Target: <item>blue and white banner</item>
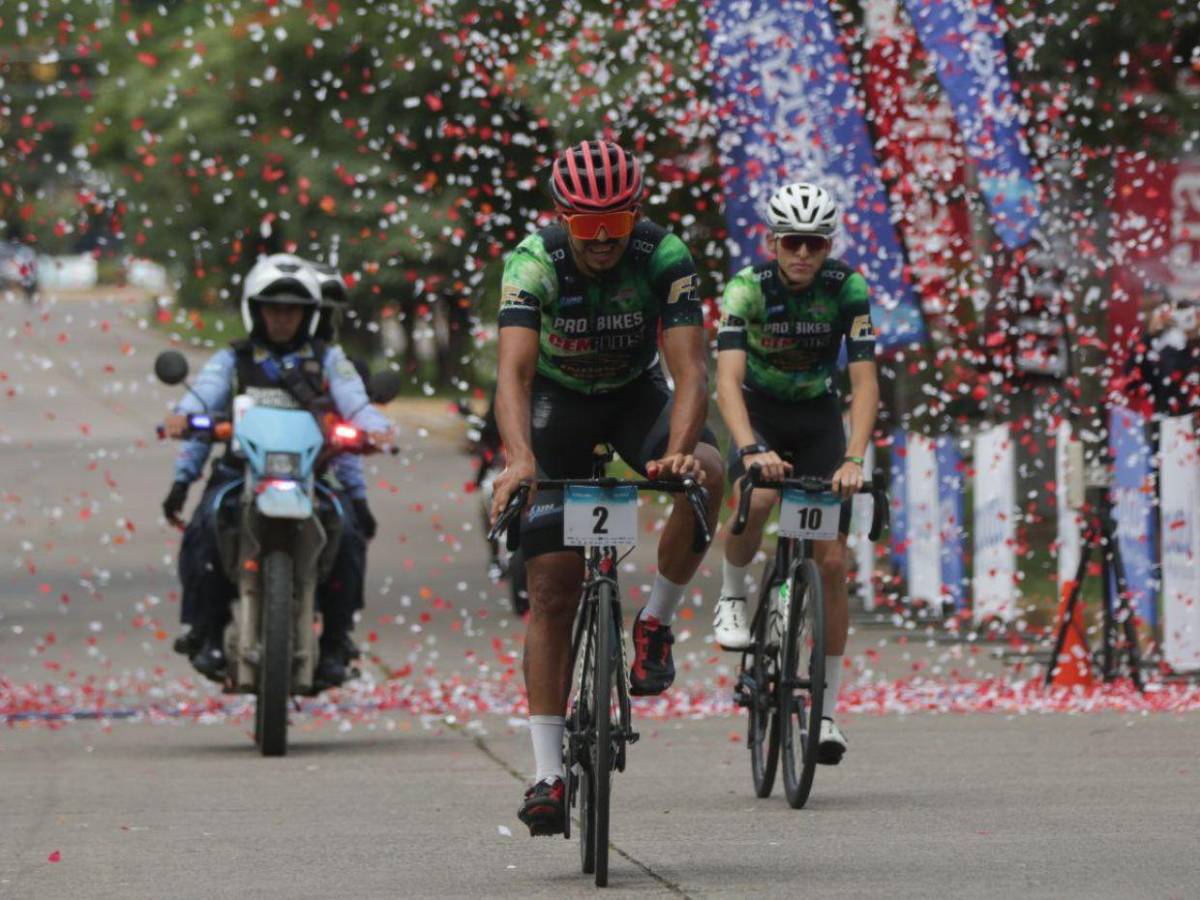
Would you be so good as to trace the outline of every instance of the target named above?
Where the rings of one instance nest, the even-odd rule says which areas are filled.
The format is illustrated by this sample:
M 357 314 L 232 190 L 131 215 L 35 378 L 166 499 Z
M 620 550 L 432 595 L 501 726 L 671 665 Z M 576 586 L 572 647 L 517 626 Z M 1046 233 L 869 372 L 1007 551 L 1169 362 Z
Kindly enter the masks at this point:
M 1077 477 L 1082 481 L 1082 473 L 1073 473 L 1071 446 L 1074 442 L 1070 423 L 1064 420 L 1059 422 L 1056 432 L 1055 447 L 1055 486 L 1057 521 L 1057 573 L 1060 598 L 1064 585 L 1076 578 L 1082 554 L 1082 545 L 1084 526 L 1083 516 L 1073 504 L 1071 485 L 1072 478 Z
M 935 440 L 938 481 L 942 600 L 944 605 L 963 612 L 968 606 L 965 567 L 964 513 L 965 475 L 960 454 L 953 436 L 944 435 Z
M 907 591 L 910 604 L 941 613 L 943 597 L 938 459 L 933 439 L 914 433 L 907 436 L 905 504 L 907 508 Z
M 761 213 L 771 193 L 782 184 L 799 180 L 817 182 L 832 193 L 843 210 L 843 233 L 835 242 L 833 253 L 862 271 L 872 288 L 872 314 L 883 350 L 908 345 L 926 338 L 917 298 L 905 274 L 905 258 L 874 154 L 861 103 L 826 0 L 715 0 L 710 9 L 715 76 L 713 90 L 723 128 L 719 141 L 732 267 L 735 271 L 761 257 L 766 230 Z
M 973 612 L 976 623 L 994 619 L 1009 622 L 1016 618 L 1018 609 L 1016 538 L 1018 511 L 1016 501 L 1015 450 L 1008 425 L 997 425 L 982 431 L 975 437 L 974 544 Z
M 1114 510 L 1118 543 L 1133 607 L 1151 626 L 1157 623 L 1158 586 L 1155 569 L 1155 500 L 1152 475 L 1152 450 L 1146 436 L 1142 415 L 1127 409 L 1115 408 L 1110 412 L 1109 441 L 1114 460 Z
M 1028 243 L 1037 228 L 1040 208 L 1028 150 L 1021 132 L 1020 107 L 1012 91 L 1003 38 L 1004 29 L 989 0 L 904 0 L 905 6 L 951 105 L 967 151 L 977 168 L 983 196 L 992 216 L 993 227 L 1007 248 L 1014 249 Z
M 892 441 L 889 455 L 890 461 L 890 477 L 889 500 L 891 505 L 889 527 L 887 531 L 891 563 L 903 579 L 908 578 L 907 556 L 908 528 L 907 487 L 907 433 L 902 429 L 897 428 L 892 433 Z
M 1163 602 L 1163 653 L 1165 661 L 1176 671 L 1200 672 L 1200 445 L 1191 417 L 1165 418 L 1161 424 L 1160 441 L 1161 458 Z

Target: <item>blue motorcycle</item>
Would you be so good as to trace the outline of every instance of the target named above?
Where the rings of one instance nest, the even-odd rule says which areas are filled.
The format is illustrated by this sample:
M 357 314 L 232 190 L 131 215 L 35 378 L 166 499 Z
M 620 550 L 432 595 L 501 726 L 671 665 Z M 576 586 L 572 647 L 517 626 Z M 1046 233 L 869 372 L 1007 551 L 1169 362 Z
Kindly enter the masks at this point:
M 239 591 L 225 636 L 225 651 L 229 666 L 229 691 L 256 694 L 255 740 L 264 756 L 285 755 L 287 746 L 288 708 L 291 696 L 315 694 L 314 675 L 319 653 L 313 626 L 316 617 L 315 588 L 330 574 L 341 538 L 343 511 L 337 495 L 316 476 L 337 453 L 378 453 L 367 434 L 348 423 L 331 418 L 321 421 L 307 409 L 262 405 L 243 395 L 234 399 L 234 416 L 191 414 L 183 439 L 198 438 L 230 443 L 232 451 L 245 459 L 244 476 L 228 483 L 212 499 L 218 512 L 229 508 L 224 502 L 229 492 L 240 491 L 235 515 L 217 516 L 218 543 L 223 570 Z M 188 361 L 177 351 L 164 351 L 155 361 L 155 373 L 161 381 L 172 386 L 186 381 Z M 372 376 L 368 393 L 374 402 L 386 402 L 398 392 L 398 379 L 389 372 Z

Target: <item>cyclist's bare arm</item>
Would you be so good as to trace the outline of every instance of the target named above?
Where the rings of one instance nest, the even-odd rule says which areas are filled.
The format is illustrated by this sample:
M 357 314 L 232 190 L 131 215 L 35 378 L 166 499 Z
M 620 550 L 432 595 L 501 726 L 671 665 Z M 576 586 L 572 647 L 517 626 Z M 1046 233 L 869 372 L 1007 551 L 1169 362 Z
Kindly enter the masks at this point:
M 747 354 L 745 350 L 725 349 L 718 352 L 718 407 L 734 442 L 734 447 L 741 448 L 756 442 L 742 390 L 746 372 Z M 747 469 L 752 465 L 759 465 L 767 479 L 783 478 L 791 472 L 791 465 L 784 462 L 774 450 L 765 453 L 748 455 L 742 462 Z
M 864 456 L 874 429 L 879 403 L 879 389 L 876 364 L 872 361 L 849 362 L 849 374 L 851 385 L 850 432 L 847 455 L 857 457 Z
M 747 351 L 728 349 L 719 352 L 717 366 L 718 394 L 718 407 L 736 447 L 742 447 L 754 443 L 755 439 L 743 395 L 743 386 L 745 378 L 747 359 Z
M 665 329 L 663 335 L 663 352 L 667 366 L 675 383 L 675 387 L 666 457 L 690 457 L 704 428 L 707 411 L 707 350 L 704 332 L 701 326 L 681 325 Z M 694 464 L 687 467 L 694 474 L 699 474 L 699 467 Z M 681 470 L 674 474 L 684 474 Z
M 493 518 L 505 507 L 511 494 L 522 480 L 532 480 L 536 472 L 530 437 L 530 407 L 532 384 L 537 364 L 540 334 L 537 330 L 521 327 L 500 328 L 498 374 L 495 402 L 496 418 L 506 455 L 506 469 L 497 477 L 494 487 L 492 510 Z
M 864 458 L 876 419 L 879 397 L 876 364 L 872 361 L 859 361 L 849 363 L 849 374 L 851 383 L 850 438 L 847 447 L 847 457 Z M 864 482 L 863 465 L 848 459 L 839 466 L 832 479 L 834 490 L 845 498 L 851 496 Z

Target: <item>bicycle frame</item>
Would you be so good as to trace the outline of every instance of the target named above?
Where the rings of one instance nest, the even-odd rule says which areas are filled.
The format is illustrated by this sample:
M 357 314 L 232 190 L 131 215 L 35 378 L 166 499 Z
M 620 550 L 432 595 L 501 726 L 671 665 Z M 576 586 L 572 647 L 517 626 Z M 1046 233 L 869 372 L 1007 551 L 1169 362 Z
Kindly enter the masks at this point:
M 619 549 L 615 546 L 596 545 L 587 548 L 580 603 L 573 626 L 570 671 L 578 673 L 575 689 L 569 700 L 564 753 L 567 763 L 568 807 L 579 801 L 581 828 L 581 857 L 583 873 L 594 873 L 596 886 L 607 885 L 608 867 L 609 796 L 612 770 L 624 771 L 627 746 L 639 738 L 632 726 L 629 677 L 626 662 L 618 580 Z M 613 456 L 607 451 L 596 455 L 592 479 L 539 480 L 539 487 L 566 488 L 575 485 L 599 487 L 634 487 L 641 492 L 651 490 L 685 494 L 693 510 L 695 527 L 692 546 L 702 553 L 710 541 L 705 492 L 694 479 L 629 481 L 604 476 L 605 465 Z M 520 486 L 491 530 L 490 540 L 507 528 L 507 547 L 515 552 L 519 543 L 517 516 L 528 500 L 529 485 Z M 570 837 L 569 816 L 563 837 Z
M 785 792 L 792 808 L 802 808 L 808 799 L 815 770 L 825 674 L 825 614 L 821 577 L 814 561 L 812 540 L 781 535 L 765 576 L 752 623 L 753 642 L 743 653 L 734 700 L 749 711 L 747 745 L 751 752 L 752 773 L 757 796 L 764 798 L 771 794 L 778 762 L 783 757 Z M 753 466 L 741 483 L 741 496 L 732 532 L 739 535 L 747 526 L 752 494 L 755 488 L 781 489 L 793 487 L 812 492 L 832 493 L 832 482 L 823 479 L 797 478 L 771 482 L 761 480 L 759 468 Z M 874 501 L 870 540 L 877 539 L 887 518 L 886 498 L 881 487 L 865 485 L 858 492 L 872 494 Z M 774 600 L 777 593 L 784 584 L 791 586 L 785 608 Z M 810 651 L 806 666 L 801 669 L 805 646 Z

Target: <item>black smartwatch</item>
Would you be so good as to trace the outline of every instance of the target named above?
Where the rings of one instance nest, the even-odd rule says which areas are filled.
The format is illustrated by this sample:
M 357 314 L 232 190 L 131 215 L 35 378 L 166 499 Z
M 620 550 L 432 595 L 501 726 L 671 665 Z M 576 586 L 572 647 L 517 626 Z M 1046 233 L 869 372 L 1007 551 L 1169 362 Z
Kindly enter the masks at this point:
M 761 443 L 753 443 L 739 448 L 737 452 L 739 461 L 743 460 L 749 455 L 765 453 L 770 451 L 769 447 Z

